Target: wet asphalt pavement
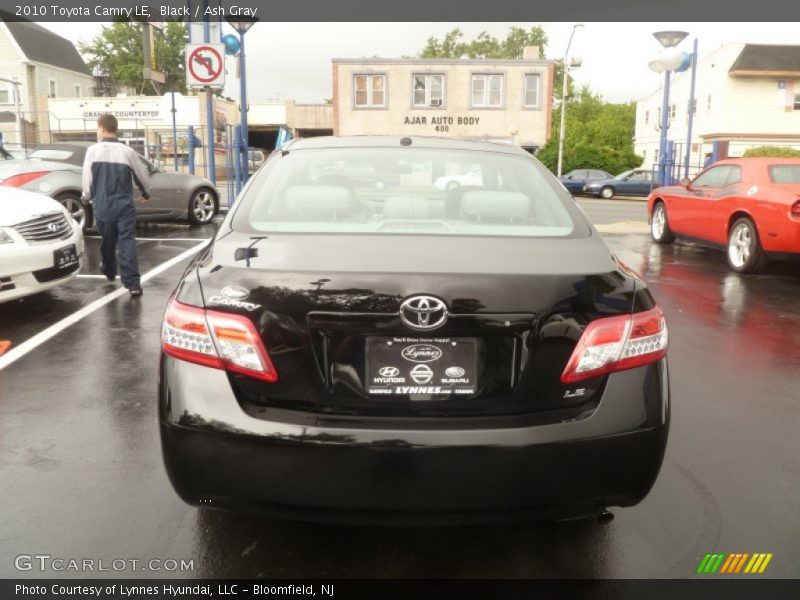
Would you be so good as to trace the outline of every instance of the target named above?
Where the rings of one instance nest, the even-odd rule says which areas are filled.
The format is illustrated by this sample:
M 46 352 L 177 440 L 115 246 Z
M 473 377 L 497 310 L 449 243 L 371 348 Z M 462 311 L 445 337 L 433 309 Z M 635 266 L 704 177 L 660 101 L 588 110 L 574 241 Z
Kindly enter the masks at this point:
M 663 470 L 650 495 L 637 507 L 614 510 L 617 518 L 606 527 L 587 522 L 444 528 L 393 528 L 320 526 L 190 508 L 174 495 L 161 464 L 156 415 L 156 384 L 160 320 L 168 296 L 184 268 L 186 260 L 149 280 L 141 299 L 124 296 L 109 302 L 2 370 L 0 374 L 0 577 L 81 576 L 75 573 L 17 572 L 12 561 L 17 554 L 45 553 L 64 558 L 194 559 L 194 571 L 174 576 L 213 577 L 692 577 L 705 552 L 774 552 L 774 557 L 763 577 L 800 577 L 800 442 L 800 269 L 797 265 L 773 267 L 764 275 L 743 277 L 728 271 L 723 254 L 685 243 L 659 248 L 643 235 L 609 235 L 606 240 L 622 259 L 647 279 L 668 318 L 671 338 L 672 427 Z M 15 346 L 113 289 L 100 278 L 80 278 L 50 293 L 0 307 L 0 339 L 11 339 Z M 142 273 L 183 252 L 212 231 L 163 226 L 139 230 Z M 97 274 L 97 242 L 90 240 L 86 275 Z M 120 575 L 162 577 L 170 573 L 127 571 Z

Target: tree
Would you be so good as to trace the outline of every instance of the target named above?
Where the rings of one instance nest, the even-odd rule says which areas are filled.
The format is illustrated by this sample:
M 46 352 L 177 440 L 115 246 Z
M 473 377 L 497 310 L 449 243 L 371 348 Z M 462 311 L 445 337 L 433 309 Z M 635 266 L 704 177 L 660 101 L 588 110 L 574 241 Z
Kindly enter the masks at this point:
M 751 148 L 745 151 L 743 155 L 745 157 L 775 157 L 796 158 L 800 158 L 800 150 L 789 147 L 769 146 L 761 146 Z
M 79 49 L 91 69 L 98 67 L 118 85 L 130 87 L 145 95 L 157 95 L 165 91 L 185 91 L 184 61 L 186 37 L 186 24 L 175 22 L 167 22 L 163 30 L 163 34 L 156 34 L 156 46 L 157 66 L 166 76 L 166 82 L 163 86 L 163 90 L 158 90 L 144 81 L 142 72 L 144 57 L 142 25 L 138 22 L 118 21 L 108 25 L 103 26 L 100 33 L 88 43 L 80 42 Z
M 614 174 L 639 166 L 643 159 L 633 152 L 633 138 L 635 123 L 635 107 L 634 103 L 614 104 L 604 102 L 600 96 L 591 92 L 585 85 L 574 99 L 568 100 L 566 108 L 566 132 L 563 157 L 563 173 L 578 168 L 590 168 L 601 169 Z M 535 156 L 552 171 L 556 171 L 557 165 L 560 112 L 560 106 L 554 113 L 554 129 L 550 140 Z

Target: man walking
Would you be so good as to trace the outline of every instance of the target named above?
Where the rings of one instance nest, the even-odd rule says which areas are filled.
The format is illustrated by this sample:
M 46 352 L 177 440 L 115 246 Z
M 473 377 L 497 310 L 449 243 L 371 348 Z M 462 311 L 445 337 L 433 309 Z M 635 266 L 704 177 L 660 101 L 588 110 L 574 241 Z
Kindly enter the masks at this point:
M 145 202 L 149 199 L 150 187 L 149 175 L 137 153 L 117 139 L 118 121 L 112 114 L 102 114 L 97 121 L 98 127 L 97 131 L 99 142 L 89 147 L 86 153 L 82 177 L 82 200 L 92 202 L 95 224 L 101 236 L 101 270 L 109 281 L 114 281 L 117 273 L 117 262 L 116 249 L 119 244 L 119 265 L 121 280 L 132 296 L 141 296 L 143 292 L 141 287 L 135 239 L 135 207 L 133 197 L 133 181 L 137 185 Z

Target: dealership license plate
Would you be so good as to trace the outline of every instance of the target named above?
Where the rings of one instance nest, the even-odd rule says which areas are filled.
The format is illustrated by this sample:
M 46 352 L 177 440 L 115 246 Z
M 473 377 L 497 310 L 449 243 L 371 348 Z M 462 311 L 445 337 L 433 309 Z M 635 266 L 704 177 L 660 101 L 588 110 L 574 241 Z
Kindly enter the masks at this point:
M 75 245 L 70 245 L 54 251 L 54 268 L 61 270 L 67 270 L 72 269 L 78 265 L 78 257 L 76 247 Z
M 477 340 L 470 338 L 413 337 L 368 337 L 366 341 L 366 385 L 368 394 L 390 396 L 402 395 L 423 396 L 438 395 L 470 395 L 475 393 L 477 388 Z

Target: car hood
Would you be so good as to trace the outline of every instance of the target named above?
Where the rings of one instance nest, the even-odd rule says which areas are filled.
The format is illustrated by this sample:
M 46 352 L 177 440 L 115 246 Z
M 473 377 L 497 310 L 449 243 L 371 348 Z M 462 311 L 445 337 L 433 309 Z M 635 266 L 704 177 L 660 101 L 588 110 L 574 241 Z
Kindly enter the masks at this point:
M 7 187 L 0 186 L 0 226 L 12 226 L 32 219 L 45 213 L 64 212 L 63 207 L 56 201 L 45 195 Z
M 80 167 L 60 162 L 42 160 L 28 158 L 30 159 L 19 159 L 4 161 L 0 161 L 0 182 L 12 176 L 22 173 L 26 173 L 40 171 L 71 171 L 80 172 Z

